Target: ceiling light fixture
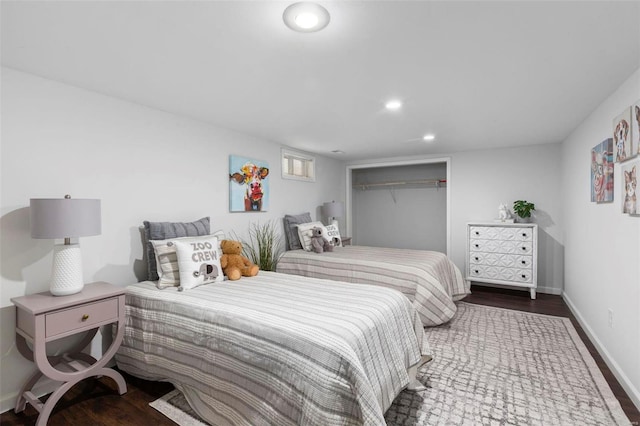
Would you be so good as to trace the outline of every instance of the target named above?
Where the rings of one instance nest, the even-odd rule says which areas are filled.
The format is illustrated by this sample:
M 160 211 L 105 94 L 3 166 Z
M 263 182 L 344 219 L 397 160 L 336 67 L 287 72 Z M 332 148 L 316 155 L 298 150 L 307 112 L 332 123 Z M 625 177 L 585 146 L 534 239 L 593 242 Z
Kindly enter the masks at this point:
M 388 110 L 397 110 L 401 108 L 402 106 L 402 102 L 398 100 L 390 100 L 385 104 L 385 108 Z
M 429 142 L 435 140 L 435 135 L 431 134 L 428 134 L 423 137 L 423 140 Z
M 315 3 L 309 2 L 300 2 L 292 4 L 286 8 L 283 14 L 284 23 L 291 29 L 298 32 L 313 32 L 318 31 L 326 27 L 330 20 L 330 16 L 327 10 L 323 7 Z

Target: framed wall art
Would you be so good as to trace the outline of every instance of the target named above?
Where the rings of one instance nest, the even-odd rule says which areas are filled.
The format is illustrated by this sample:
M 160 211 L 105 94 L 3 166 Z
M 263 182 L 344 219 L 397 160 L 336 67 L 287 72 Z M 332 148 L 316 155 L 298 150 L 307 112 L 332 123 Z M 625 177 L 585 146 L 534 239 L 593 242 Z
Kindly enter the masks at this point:
M 252 159 L 240 156 L 229 155 L 229 192 L 230 196 L 229 207 L 229 212 L 256 212 L 267 211 L 269 206 L 269 168 L 267 162 Z
M 640 99 L 631 106 L 631 148 L 633 156 L 640 155 Z
M 637 190 L 637 178 L 640 165 L 640 160 L 634 160 L 621 165 L 622 195 L 622 212 L 631 215 L 640 215 L 640 205 Z
M 614 119 L 613 125 L 614 154 L 616 163 L 624 161 L 638 154 L 636 153 L 638 152 L 632 153 L 631 142 L 631 107 L 624 110 L 624 112 Z
M 609 202 L 613 202 L 614 188 L 614 174 L 613 151 L 613 139 L 609 138 L 592 148 L 591 153 L 591 201 L 599 203 Z

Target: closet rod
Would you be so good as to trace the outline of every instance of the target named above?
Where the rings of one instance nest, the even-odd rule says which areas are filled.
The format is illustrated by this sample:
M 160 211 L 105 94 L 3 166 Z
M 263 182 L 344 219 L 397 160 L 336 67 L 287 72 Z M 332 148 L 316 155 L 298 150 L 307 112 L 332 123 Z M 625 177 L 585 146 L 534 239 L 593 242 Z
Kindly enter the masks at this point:
M 446 184 L 446 179 L 426 179 L 424 180 L 396 181 L 387 182 L 367 183 L 363 183 L 353 184 L 353 188 L 364 189 L 379 187 L 399 186 L 408 185 L 421 185 L 430 184 L 434 185 L 438 188 Z

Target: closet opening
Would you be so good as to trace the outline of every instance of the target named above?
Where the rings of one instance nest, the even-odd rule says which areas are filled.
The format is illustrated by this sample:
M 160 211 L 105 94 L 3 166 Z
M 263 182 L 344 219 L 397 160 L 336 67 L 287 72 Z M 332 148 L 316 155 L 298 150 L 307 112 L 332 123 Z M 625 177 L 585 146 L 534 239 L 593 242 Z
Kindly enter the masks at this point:
M 450 158 L 441 158 L 388 162 L 369 164 L 348 165 L 346 171 L 346 236 L 352 237 L 353 244 L 359 245 L 440 251 L 449 255 L 450 243 Z

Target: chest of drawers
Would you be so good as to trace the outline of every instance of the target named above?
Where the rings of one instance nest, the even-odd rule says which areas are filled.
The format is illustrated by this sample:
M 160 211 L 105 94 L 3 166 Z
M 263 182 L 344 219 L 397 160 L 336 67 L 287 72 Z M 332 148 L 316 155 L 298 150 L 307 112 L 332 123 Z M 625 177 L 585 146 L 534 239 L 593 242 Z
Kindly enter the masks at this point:
M 514 224 L 494 223 L 467 223 L 466 278 L 471 281 L 498 284 L 528 288 L 532 299 L 536 298 L 537 278 L 537 256 L 538 226 L 534 224 L 518 223 Z

